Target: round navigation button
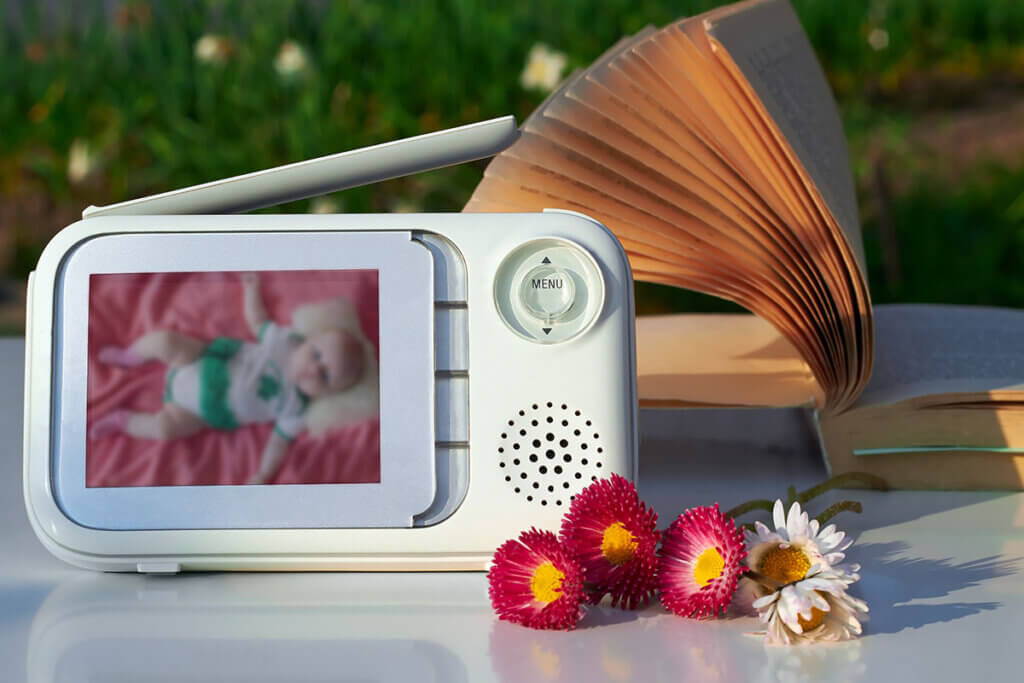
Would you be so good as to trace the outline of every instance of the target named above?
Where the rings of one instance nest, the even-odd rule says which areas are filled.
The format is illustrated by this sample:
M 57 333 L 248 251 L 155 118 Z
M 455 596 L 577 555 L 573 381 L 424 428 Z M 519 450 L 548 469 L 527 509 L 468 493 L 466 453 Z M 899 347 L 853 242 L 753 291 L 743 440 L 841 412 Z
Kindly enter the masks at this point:
M 594 258 L 581 246 L 569 240 L 556 237 L 541 237 L 521 244 L 508 253 L 498 266 L 494 281 L 494 300 L 498 313 L 508 327 L 525 339 L 542 344 L 557 344 L 572 340 L 589 329 L 598 318 L 604 304 L 604 284 L 600 268 Z
M 575 301 L 575 285 L 571 275 L 561 268 L 550 265 L 540 265 L 527 272 L 520 285 L 520 298 L 527 311 L 536 318 L 550 325 L 571 310 Z

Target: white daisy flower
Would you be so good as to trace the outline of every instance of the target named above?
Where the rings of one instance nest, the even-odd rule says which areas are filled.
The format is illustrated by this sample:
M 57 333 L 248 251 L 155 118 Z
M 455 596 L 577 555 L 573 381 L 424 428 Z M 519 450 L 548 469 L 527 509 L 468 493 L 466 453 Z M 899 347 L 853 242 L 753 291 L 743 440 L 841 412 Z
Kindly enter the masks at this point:
M 230 56 L 233 50 L 233 46 L 230 40 L 223 36 L 207 34 L 199 38 L 194 45 L 194 55 L 197 61 L 209 64 L 223 64 Z
M 290 40 L 286 40 L 280 47 L 277 55 L 275 59 L 274 66 L 279 75 L 286 78 L 297 76 L 303 72 L 308 68 L 308 60 L 304 50 L 297 42 Z
M 756 522 L 756 534 L 748 534 L 748 554 L 745 561 L 752 573 L 742 581 L 737 593 L 737 600 L 756 610 L 765 626 L 767 642 L 786 644 L 819 640 L 846 640 L 862 632 L 857 612 L 867 613 L 867 604 L 846 594 L 847 587 L 859 579 L 859 564 L 841 564 L 852 541 L 832 524 L 820 530 L 818 520 L 810 520 L 798 503 L 793 503 L 787 515 L 780 499 L 773 508 L 774 532 L 760 522 Z
M 782 500 L 777 500 L 773 510 L 774 532 L 758 520 L 755 524 L 756 534 L 747 532 L 748 555 L 745 562 L 751 569 L 784 584 L 803 578 L 814 564 L 827 568 L 836 567 L 845 557 L 844 551 L 853 541 L 831 524 L 820 530 L 818 520 L 811 520 L 806 512 L 802 511 L 799 502 L 794 502 L 786 515 Z
M 335 199 L 329 196 L 321 196 L 312 200 L 309 208 L 309 212 L 315 214 L 333 214 L 341 212 L 341 206 Z
M 870 46 L 876 51 L 880 51 L 886 49 L 889 44 L 889 35 L 887 30 L 877 27 L 871 29 L 868 35 L 867 40 Z
M 98 157 L 91 149 L 89 143 L 81 139 L 76 139 L 71 144 L 68 155 L 67 175 L 71 184 L 79 184 L 91 175 L 98 168 Z
M 524 89 L 538 89 L 551 92 L 560 81 L 562 73 L 568 63 L 567 56 L 563 53 L 555 51 L 543 44 L 538 43 L 532 47 L 528 55 L 526 64 L 520 78 L 520 83 Z
M 868 608 L 865 602 L 849 595 L 845 588 L 860 578 L 857 574 L 814 566 L 805 579 L 771 590 L 761 587 L 767 594 L 753 602 L 753 607 L 758 610 L 761 622 L 766 626 L 765 637 L 767 642 L 775 644 L 800 644 L 818 641 L 838 641 L 849 640 L 863 632 L 857 613 L 868 613 Z

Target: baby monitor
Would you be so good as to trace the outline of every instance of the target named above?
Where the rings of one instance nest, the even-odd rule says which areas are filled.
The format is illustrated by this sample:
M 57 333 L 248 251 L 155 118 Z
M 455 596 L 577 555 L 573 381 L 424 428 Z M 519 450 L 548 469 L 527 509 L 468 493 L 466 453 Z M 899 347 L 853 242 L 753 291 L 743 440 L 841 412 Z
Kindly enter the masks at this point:
M 29 282 L 25 386 L 24 483 L 27 511 L 38 538 L 58 557 L 79 566 L 114 571 L 381 569 L 482 569 L 500 543 L 531 526 L 554 529 L 575 495 L 598 477 L 636 475 L 636 395 L 631 272 L 622 247 L 606 228 L 585 216 L 565 211 L 513 214 L 242 215 L 234 213 L 494 154 L 516 138 L 515 121 L 508 117 L 83 212 L 85 218 L 59 232 L 45 249 Z

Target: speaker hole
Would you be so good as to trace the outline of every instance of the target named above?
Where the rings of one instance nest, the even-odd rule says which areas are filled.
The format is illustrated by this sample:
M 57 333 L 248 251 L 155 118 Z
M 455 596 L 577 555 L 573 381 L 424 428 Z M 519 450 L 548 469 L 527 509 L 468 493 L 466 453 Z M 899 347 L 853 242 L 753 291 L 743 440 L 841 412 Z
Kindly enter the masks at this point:
M 501 468 L 505 468 L 506 467 L 506 463 L 503 461 L 502 460 L 499 464 L 499 465 Z
M 573 432 L 575 436 L 580 436 L 581 433 L 579 429 L 577 429 Z
M 553 485 L 549 485 L 547 488 L 549 492 L 554 492 L 555 487 Z
M 505 478 L 506 482 L 511 482 L 511 476 L 508 476 L 508 474 Z
M 504 447 L 499 447 L 498 450 L 499 453 L 503 453 L 504 451 Z
M 545 454 L 548 459 L 554 459 L 556 454 L 554 450 L 548 449 Z
M 525 411 L 523 410 L 521 410 L 517 413 L 521 416 L 525 416 Z
M 602 463 L 599 461 L 595 463 L 595 467 L 599 469 L 602 468 Z
M 547 474 L 547 467 L 543 465 L 542 464 L 539 468 L 540 475 L 541 474 Z
M 570 486 L 569 482 L 564 482 L 563 484 L 563 488 L 565 489 L 569 489 L 570 487 Z
M 568 446 L 568 440 L 566 439 L 561 439 L 559 442 L 560 447 L 565 448 Z
M 539 483 L 538 482 L 534 482 L 531 486 L 535 489 L 539 489 L 540 487 Z
M 574 474 L 576 479 L 580 479 L 582 477 L 581 473 L 578 472 Z M 524 477 L 525 479 L 525 474 Z
M 584 458 L 582 459 L 581 460 L 581 465 L 586 466 L 588 463 L 588 459 Z
M 513 420 L 509 420 L 508 423 L 509 426 L 514 426 L 514 422 Z
M 592 426 L 592 422 L 590 420 L 586 420 L 585 423 L 586 426 Z
M 549 432 L 545 435 L 548 442 L 553 441 L 555 437 L 553 433 Z
M 564 469 L 560 466 L 556 465 L 553 469 L 554 473 L 557 474 L 561 474 L 563 470 Z
M 597 450 L 597 453 L 603 453 L 603 448 L 601 447 L 599 447 L 595 450 Z
M 560 500 L 556 500 L 555 502 L 556 506 L 560 506 L 562 505 L 562 501 Z
M 502 439 L 506 439 L 507 437 L 507 433 L 502 433 L 501 436 Z
M 535 454 L 530 454 L 529 459 L 531 462 L 536 463 L 538 460 L 538 456 Z
M 533 439 L 532 444 L 535 448 L 539 448 L 541 446 L 542 442 L 538 439 Z
M 569 423 L 568 420 L 562 420 L 561 423 L 563 427 L 567 427 Z
M 538 422 L 535 418 L 534 420 L 531 420 L 531 425 L 534 426 L 538 426 L 539 423 Z
M 599 439 L 599 434 L 595 432 L 592 438 Z
M 546 406 L 549 408 L 551 408 L 553 406 L 552 402 L 547 402 Z
M 528 475 L 526 475 L 528 474 L 524 472 L 520 474 L 520 478 L 522 479 L 526 479 Z
M 528 501 L 532 501 L 533 500 L 533 496 L 532 495 L 528 495 L 527 498 Z
M 541 505 L 547 505 L 547 501 L 545 500 L 541 500 Z
M 536 404 L 532 404 L 532 408 L 533 410 L 537 410 L 538 409 L 538 405 Z
M 586 450 L 588 448 L 588 444 L 586 443 L 582 443 L 581 442 L 580 447 L 582 450 Z
M 596 475 L 592 475 L 591 480 L 592 481 L 596 481 L 597 479 Z
M 519 443 L 514 443 L 513 445 L 513 449 L 515 450 L 519 450 L 520 448 L 520 447 Z
M 525 429 L 521 429 L 519 433 L 520 433 L 521 436 L 525 436 L 527 433 Z
M 521 493 L 521 491 L 520 487 L 515 487 L 514 490 L 515 493 Z
M 574 411 L 574 413 L 575 416 L 580 416 L 581 414 L 582 413 L 578 410 Z
M 567 410 L 568 406 L 566 404 L 562 404 L 561 407 L 562 410 Z
M 549 416 L 546 419 L 546 420 L 549 424 L 552 423 L 553 423 L 553 417 Z
M 572 457 L 569 453 L 565 453 L 563 457 L 563 462 L 568 463 L 572 461 Z

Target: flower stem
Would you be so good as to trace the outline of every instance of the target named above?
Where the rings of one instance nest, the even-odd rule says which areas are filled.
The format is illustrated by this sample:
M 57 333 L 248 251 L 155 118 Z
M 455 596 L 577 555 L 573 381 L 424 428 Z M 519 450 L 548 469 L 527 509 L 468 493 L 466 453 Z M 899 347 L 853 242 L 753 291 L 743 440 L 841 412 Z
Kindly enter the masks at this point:
M 790 485 L 787 490 L 787 508 L 792 505 L 792 503 L 798 500 L 798 496 L 796 486 Z
M 885 480 L 875 475 L 864 472 L 850 472 L 835 476 L 798 494 L 795 499 L 802 504 L 807 502 L 834 488 L 846 486 L 852 484 L 860 484 L 860 487 L 883 491 L 887 491 L 889 487 Z
M 795 486 L 788 486 L 786 508 L 797 502 L 804 504 L 834 488 L 856 485 L 860 488 L 865 488 L 883 491 L 890 490 L 887 482 L 880 477 L 866 472 L 848 472 L 831 478 L 802 492 L 797 492 Z M 755 499 L 738 505 L 724 513 L 726 517 L 734 519 L 752 510 L 763 510 L 771 512 L 775 501 L 764 499 Z M 860 513 L 863 506 L 858 502 L 844 501 L 829 508 L 818 517 L 820 523 L 844 510 L 853 510 Z M 742 527 L 754 530 L 752 523 L 744 523 Z
M 815 518 L 820 524 L 824 524 L 838 513 L 844 511 L 852 511 L 859 514 L 862 512 L 862 504 L 857 501 L 852 501 L 846 500 L 835 503 L 827 508 Z
M 771 511 L 775 501 L 764 499 L 755 499 L 736 506 L 723 514 L 727 517 L 735 519 L 737 517 L 753 510 L 762 510 Z

